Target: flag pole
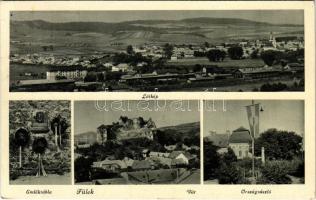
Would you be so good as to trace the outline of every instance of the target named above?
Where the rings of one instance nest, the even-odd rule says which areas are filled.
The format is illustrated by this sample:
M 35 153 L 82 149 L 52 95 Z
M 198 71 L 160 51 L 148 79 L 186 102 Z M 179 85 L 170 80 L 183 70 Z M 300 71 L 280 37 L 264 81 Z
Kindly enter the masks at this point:
M 252 130 L 253 128 L 252 132 L 253 130 L 252 135 L 252 175 L 254 181 L 255 179 L 255 170 L 254 155 L 254 143 L 255 127 L 255 118 L 253 114 L 253 125 Z M 252 100 L 252 105 L 254 109 L 255 104 L 254 106 L 254 100 Z

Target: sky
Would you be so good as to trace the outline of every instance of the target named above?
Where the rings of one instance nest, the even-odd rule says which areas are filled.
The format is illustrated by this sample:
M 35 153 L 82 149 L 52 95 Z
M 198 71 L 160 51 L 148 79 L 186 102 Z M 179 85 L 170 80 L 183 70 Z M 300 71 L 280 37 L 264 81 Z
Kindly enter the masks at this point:
M 281 130 L 293 131 L 301 135 L 304 133 L 304 102 L 300 100 L 256 100 L 255 103 L 260 103 L 263 111 L 259 113 L 259 125 L 260 133 L 270 128 L 275 128 Z M 222 105 L 223 105 L 222 101 L 215 101 L 214 107 L 217 111 L 212 111 L 213 105 L 213 101 L 209 101 L 208 105 L 208 112 L 205 108 L 203 117 L 204 121 L 204 136 L 209 135 L 210 131 L 215 131 L 218 133 L 225 133 L 227 129 L 232 132 L 234 130 L 242 126 L 249 129 L 249 125 L 245 106 L 250 105 L 252 100 L 231 100 L 226 102 L 226 112 L 223 112 Z
M 200 117 L 198 101 L 189 100 L 175 101 L 166 101 L 162 100 L 157 103 L 157 101 L 139 101 L 135 100 L 133 101 L 98 101 L 97 105 L 95 101 L 75 101 L 74 109 L 75 129 L 75 134 L 77 134 L 89 131 L 96 131 L 97 127 L 103 124 L 107 125 L 113 122 L 118 122 L 119 116 L 126 116 L 130 118 L 143 117 L 146 121 L 151 117 L 155 123 L 157 127 L 171 126 L 185 123 L 196 122 L 200 122 Z M 158 104 L 160 109 L 156 112 L 157 104 Z M 144 110 L 148 107 L 147 111 Z M 126 111 L 122 111 L 123 108 Z
M 223 18 L 238 18 L 262 22 L 268 22 L 274 24 L 304 24 L 304 15 L 303 10 L 229 10 L 222 11 L 218 10 L 207 11 L 203 10 L 195 11 L 177 11 L 171 10 L 173 11 L 15 11 L 11 13 L 11 20 L 43 20 L 51 22 L 70 22 L 75 21 L 98 22 L 116 22 L 136 20 L 152 20 L 156 19 L 167 20 L 176 20 L 188 18 L 206 17 Z

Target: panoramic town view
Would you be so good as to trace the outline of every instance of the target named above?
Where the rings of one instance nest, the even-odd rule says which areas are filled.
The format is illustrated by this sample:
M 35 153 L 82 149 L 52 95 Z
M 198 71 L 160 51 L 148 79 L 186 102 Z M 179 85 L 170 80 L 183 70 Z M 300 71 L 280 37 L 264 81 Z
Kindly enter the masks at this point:
M 19 11 L 11 12 L 10 25 L 10 91 L 16 92 L 23 91 L 103 91 L 107 92 L 114 91 L 213 91 L 246 91 L 304 91 L 304 12 L 299 10 L 251 11 L 242 10 L 230 11 L 215 11 L 210 11 L 63 11 L 57 12 L 47 11 L 39 12 Z
M 204 107 L 204 136 L 203 140 L 204 146 L 204 184 L 305 184 L 304 129 L 304 101 L 300 100 L 258 100 L 254 101 L 248 100 L 227 100 L 223 109 L 222 102 L 207 102 L 205 103 L 213 106 Z M 216 111 L 212 110 L 216 106 Z
M 137 184 L 200 184 L 200 127 L 198 105 L 198 101 L 133 101 L 75 101 L 75 134 L 74 138 L 75 152 L 74 165 L 75 183 L 83 185 L 106 185 L 110 184 L 114 185 Z M 181 114 L 181 118 L 176 116 Z

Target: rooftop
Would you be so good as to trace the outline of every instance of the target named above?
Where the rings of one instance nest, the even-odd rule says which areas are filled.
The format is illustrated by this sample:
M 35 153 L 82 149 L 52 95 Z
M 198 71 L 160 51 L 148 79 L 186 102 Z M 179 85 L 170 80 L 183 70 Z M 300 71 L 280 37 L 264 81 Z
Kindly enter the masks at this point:
M 252 141 L 249 130 L 243 127 L 241 127 L 237 129 L 233 131 L 233 132 L 229 139 L 229 143 L 250 143 Z

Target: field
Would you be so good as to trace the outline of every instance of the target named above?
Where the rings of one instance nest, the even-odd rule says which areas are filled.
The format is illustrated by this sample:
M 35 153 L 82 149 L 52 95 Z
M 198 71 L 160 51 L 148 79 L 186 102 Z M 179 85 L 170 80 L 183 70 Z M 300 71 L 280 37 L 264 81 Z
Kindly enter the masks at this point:
M 264 63 L 261 59 L 250 59 L 232 60 L 226 57 L 225 60 L 222 62 L 212 62 L 207 59 L 208 58 L 184 58 L 186 59 L 181 59 L 174 61 L 168 61 L 168 64 L 171 65 L 177 65 L 182 66 L 199 64 L 202 65 L 216 65 L 220 67 L 241 67 L 239 68 L 248 67 L 261 67 L 265 64 Z
M 19 80 L 38 79 L 46 79 L 46 70 L 47 72 L 50 68 L 49 66 L 39 65 L 32 65 L 14 64 L 10 64 L 10 84 Z M 25 73 L 36 73 L 39 75 L 36 77 L 30 76 L 26 76 Z

